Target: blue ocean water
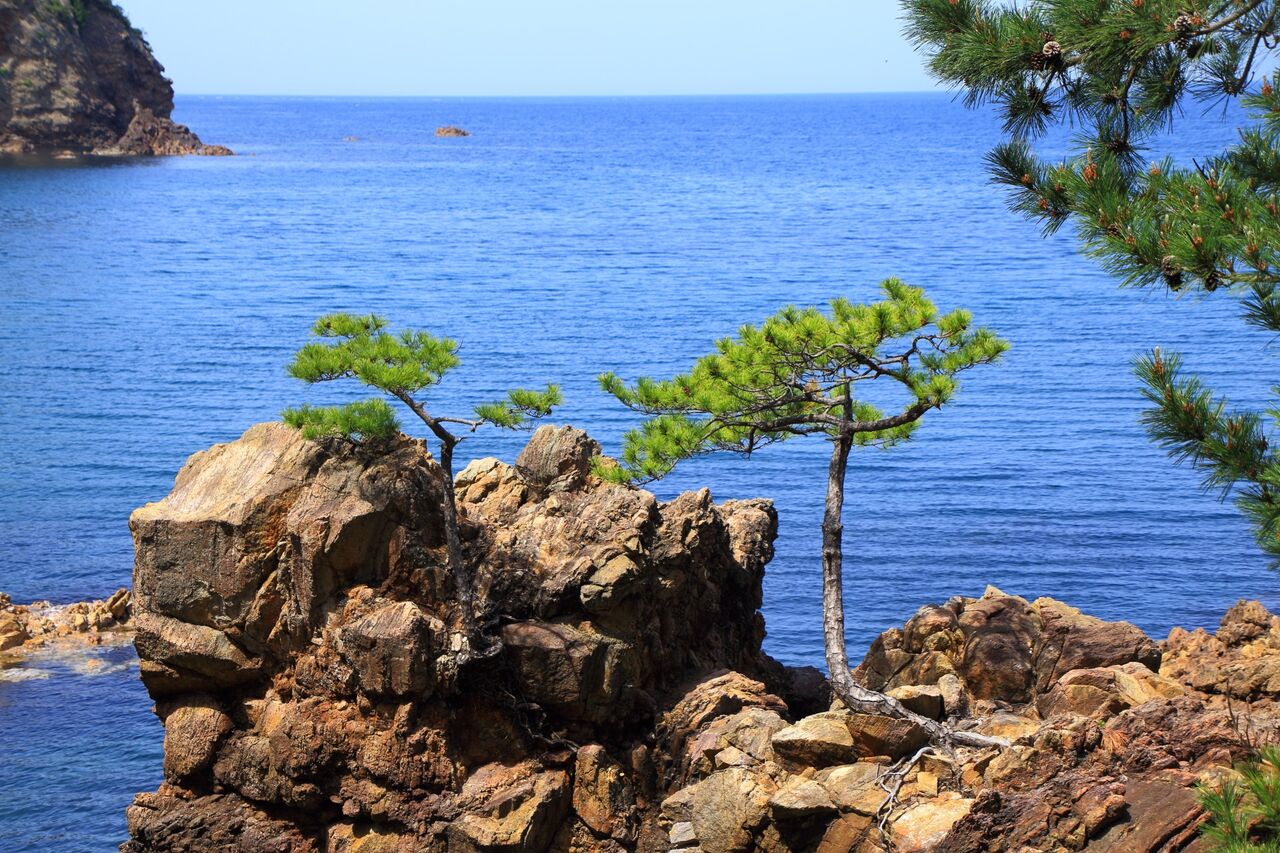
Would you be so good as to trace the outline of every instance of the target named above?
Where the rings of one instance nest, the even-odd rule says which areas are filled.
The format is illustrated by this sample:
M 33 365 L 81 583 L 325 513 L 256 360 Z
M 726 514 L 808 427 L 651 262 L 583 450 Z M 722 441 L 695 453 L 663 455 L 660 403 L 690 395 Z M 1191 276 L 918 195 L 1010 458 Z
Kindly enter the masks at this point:
M 372 311 L 461 340 L 464 364 L 439 390 L 439 407 L 464 410 L 512 385 L 560 381 L 567 400 L 555 418 L 585 427 L 611 451 L 634 419 L 595 387 L 597 372 L 669 374 L 686 366 L 715 339 L 786 304 L 869 299 L 889 274 L 926 286 L 942 308 L 964 305 L 1014 343 L 1005 364 L 972 372 L 956 405 L 932 416 L 910 446 L 855 454 L 845 517 L 851 655 L 924 603 L 995 586 L 1026 596 L 1055 595 L 1101 617 L 1130 619 L 1158 638 L 1173 625 L 1209 626 L 1240 596 L 1278 604 L 1277 583 L 1239 516 L 1144 439 L 1130 359 L 1153 343 L 1185 352 L 1188 364 L 1240 404 L 1263 405 L 1275 372 L 1267 337 L 1246 331 L 1229 296 L 1198 300 L 1120 290 L 1063 235 L 1050 239 L 1005 210 L 979 159 L 999 137 L 998 121 L 936 94 L 839 97 L 467 100 L 180 98 L 177 118 L 241 157 L 6 165 L 0 174 L 0 588 L 21 600 L 98 598 L 129 582 L 132 549 L 126 523 L 131 508 L 165 495 L 186 456 L 301 401 L 337 400 L 355 389 L 303 389 L 282 368 L 315 316 L 333 310 Z M 0 683 L 0 850 L 108 850 L 124 838 L 123 806 L 160 781 L 160 730 L 125 649 L 103 649 L 101 667 L 33 662 L 54 676 Z M 771 447 L 750 460 L 708 457 L 688 463 L 656 490 L 663 496 L 708 484 L 718 498 L 770 496 L 782 514 L 778 553 L 766 579 L 767 650 L 785 662 L 820 664 L 818 529 L 826 450 L 820 441 Z M 1233 115 L 1187 116 L 1176 149 L 1187 157 L 1232 140 Z M 466 442 L 458 455 L 514 457 L 525 437 L 489 432 Z M 441 124 L 468 127 L 470 139 L 434 139 Z

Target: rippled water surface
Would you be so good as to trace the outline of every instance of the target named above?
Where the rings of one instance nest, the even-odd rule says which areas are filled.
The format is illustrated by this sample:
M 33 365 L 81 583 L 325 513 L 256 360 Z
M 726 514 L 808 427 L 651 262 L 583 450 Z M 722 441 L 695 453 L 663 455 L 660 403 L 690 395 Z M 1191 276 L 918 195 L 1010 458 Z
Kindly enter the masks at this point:
M 958 404 L 932 417 L 909 447 L 856 454 L 850 474 L 846 529 L 852 654 L 922 604 L 996 585 L 1024 596 L 1055 595 L 1100 616 L 1130 619 L 1160 637 L 1173 625 L 1210 625 L 1239 596 L 1277 602 L 1277 585 L 1239 517 L 1144 440 L 1129 360 L 1152 343 L 1185 351 L 1189 364 L 1241 403 L 1260 404 L 1276 373 L 1263 336 L 1245 332 L 1230 299 L 1180 300 L 1118 289 L 1062 235 L 1049 240 L 1006 211 L 978 161 L 998 136 L 996 123 L 939 95 L 793 98 L 565 100 L 181 99 L 178 118 L 242 157 L 0 166 L 0 587 L 18 600 L 102 597 L 130 579 L 129 510 L 164 495 L 186 456 L 302 400 L 334 399 L 299 387 L 281 368 L 316 314 L 336 310 L 370 311 L 461 340 L 464 365 L 438 390 L 441 407 L 467 408 L 511 384 L 560 381 L 567 397 L 558 419 L 579 424 L 613 450 L 632 419 L 595 388 L 597 372 L 666 374 L 684 367 L 716 338 L 787 304 L 873 298 L 878 280 L 893 273 L 928 287 L 942 308 L 963 304 L 1015 344 L 1004 365 L 971 373 Z M 47 663 L 51 678 L 0 679 L 0 850 L 107 850 L 124 838 L 123 809 L 133 793 L 159 783 L 161 731 L 124 649 L 102 650 L 103 666 Z M 657 490 L 664 495 L 707 484 L 719 498 L 768 495 L 780 506 L 782 535 L 766 581 L 767 650 L 789 663 L 820 663 L 817 537 L 826 448 L 819 442 L 771 447 L 751 460 L 708 458 L 689 463 Z M 1233 136 L 1217 114 L 1189 119 L 1180 153 L 1203 153 Z M 487 434 L 463 445 L 460 456 L 515 456 L 523 437 Z M 454 123 L 473 131 L 469 139 L 434 139 L 435 126 Z

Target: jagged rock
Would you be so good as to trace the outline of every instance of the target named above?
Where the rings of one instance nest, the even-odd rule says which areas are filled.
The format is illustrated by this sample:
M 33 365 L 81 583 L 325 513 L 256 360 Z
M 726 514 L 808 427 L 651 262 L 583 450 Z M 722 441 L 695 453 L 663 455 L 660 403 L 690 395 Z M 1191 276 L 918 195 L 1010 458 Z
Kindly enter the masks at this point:
M 600 455 L 600 445 L 581 430 L 568 426 L 556 428 L 545 424 L 536 430 L 515 461 L 516 474 L 531 488 L 546 493 L 573 491 L 584 487 L 591 475 L 591 460 Z
M 967 815 L 974 801 L 951 793 L 911 805 L 894 820 L 892 835 L 896 853 L 928 853 L 937 849 L 955 823 Z
M 885 770 L 884 765 L 872 762 L 858 762 L 853 764 L 830 767 L 819 771 L 814 777 L 826 790 L 833 800 L 842 810 L 874 815 L 888 795 L 876 784 Z
M 952 695 L 942 697 L 948 714 L 967 708 L 971 700 L 999 703 L 1029 703 L 1053 686 L 1061 674 L 1071 670 L 1140 662 L 1154 670 L 1159 667 L 1160 648 L 1131 623 L 1101 621 L 1053 599 L 1039 599 L 1033 602 L 989 588 L 981 599 L 953 598 L 944 605 L 923 607 L 903 628 L 889 630 L 876 639 L 854 676 L 871 689 L 886 690 L 904 686 L 935 685 Z M 955 695 L 957 680 L 965 695 Z
M 1156 698 L 1172 698 L 1186 693 L 1181 684 L 1154 673 L 1141 663 L 1133 662 L 1119 666 L 1072 670 L 1064 674 L 1053 688 L 1038 699 L 1038 708 L 1042 716 L 1047 718 L 1056 714 L 1071 713 L 1087 716 L 1110 716 L 1122 709 L 1139 705 Z
M 699 844 L 709 853 L 733 853 L 751 850 L 755 831 L 763 826 L 767 818 L 770 799 L 776 790 L 776 785 L 766 777 L 755 774 L 741 768 L 730 768 L 716 773 L 689 789 L 691 820 Z
M 716 756 L 728 748 L 733 747 L 757 763 L 772 759 L 771 735 L 788 725 L 782 716 L 788 709 L 779 697 L 769 693 L 765 685 L 736 672 L 713 674 L 691 685 L 658 720 L 659 750 L 674 765 L 668 773 L 681 787 L 705 777 L 716 768 Z
M 240 440 L 192 456 L 166 499 L 136 511 L 131 520 L 136 546 L 134 612 L 143 677 L 166 721 L 168 788 L 140 797 L 130 816 L 133 838 L 155 850 L 178 849 L 207 831 L 203 801 L 252 829 L 285 826 L 282 836 L 335 850 L 547 850 L 630 850 L 668 832 L 656 822 L 673 773 L 720 774 L 713 756 L 695 769 L 681 757 L 703 735 L 720 742 L 724 760 L 763 767 L 788 708 L 764 684 L 733 669 L 777 677 L 783 670 L 761 654 L 760 583 L 777 525 L 767 501 L 735 501 L 717 507 L 705 490 L 662 503 L 646 492 L 605 483 L 588 473 L 596 445 L 576 430 L 543 431 L 521 458 L 526 473 L 493 459 L 467 465 L 455 480 L 464 556 L 475 578 L 476 618 L 489 629 L 494 651 L 460 668 L 451 662 L 464 622 L 453 576 L 446 568 L 442 519 L 444 476 L 421 442 L 401 438 L 376 447 L 307 440 L 281 424 L 249 429 Z M 589 745 L 578 750 L 554 746 L 566 737 Z
M 801 820 L 811 820 L 815 818 L 828 817 L 837 811 L 837 807 L 823 785 L 811 779 L 799 776 L 792 776 L 785 781 L 769 800 L 769 807 L 776 822 L 784 824 Z
M 946 712 L 942 689 L 935 685 L 903 685 L 887 691 L 889 695 L 901 702 L 907 709 L 931 719 L 942 719 Z
M 854 746 L 859 756 L 885 756 L 894 759 L 913 753 L 929 741 L 925 731 L 915 723 L 885 716 L 854 713 L 847 715 L 845 722 L 851 734 Z
M 16 613 L 6 609 L 0 609 L 0 651 L 22 646 L 30 637 L 26 626 Z
M 115 4 L 98 0 L 54 3 L 43 0 L 10 0 L 0 6 L 0 153 L 19 154 L 35 152 L 125 154 L 230 154 L 223 146 L 205 146 L 189 129 L 170 120 L 173 107 L 173 88 L 144 38 Z
M 317 839 L 305 833 L 290 821 L 274 818 L 235 794 L 210 794 L 195 800 L 178 795 L 177 790 L 163 788 L 157 793 L 139 794 L 126 812 L 130 840 L 121 845 L 121 853 L 147 853 L 158 850 L 215 851 L 222 853 L 318 853 L 322 848 Z
M 404 601 L 385 605 L 342 628 L 340 642 L 342 653 L 350 664 L 363 691 L 370 695 L 392 697 L 418 696 L 425 693 L 433 681 L 432 661 L 444 650 L 443 636 L 445 632 L 443 623 L 425 613 L 413 602 Z
M 661 503 L 648 493 L 605 483 L 582 467 L 592 444 L 567 430 L 544 432 L 526 458 L 531 476 L 493 459 L 470 464 L 456 478 L 463 555 L 476 579 L 477 616 L 495 650 L 459 667 L 454 656 L 463 622 L 440 531 L 443 478 L 422 444 L 404 438 L 377 449 L 306 441 L 282 427 L 257 427 L 236 442 L 193 457 L 169 498 L 136 514 L 137 592 L 133 613 L 144 679 L 166 724 L 166 783 L 130 807 L 128 852 L 192 849 L 458 853 L 483 850 L 627 853 L 658 851 L 898 851 L 1090 850 L 1170 853 L 1192 842 L 1200 815 L 1195 786 L 1226 773 L 1249 739 L 1280 739 L 1280 706 L 1269 692 L 1280 622 L 1256 604 L 1234 608 L 1216 635 L 1173 634 L 1159 675 L 1159 650 L 1130 624 L 1102 622 L 1052 600 L 1027 601 L 997 592 L 923 609 L 904 626 L 881 636 L 857 676 L 955 724 L 1015 740 L 1008 748 L 929 753 L 920 727 L 899 720 L 836 709 L 799 717 L 781 695 L 807 710 L 823 692 L 761 655 L 760 582 L 777 524 L 770 506 L 754 500 L 715 505 L 704 490 Z
M 628 716 L 631 708 L 624 685 L 635 675 L 627 670 L 627 650 L 610 638 L 569 625 L 534 622 L 520 622 L 504 627 L 502 634 L 504 648 L 511 659 L 524 695 L 533 701 L 570 720 L 600 721 Z
M 551 771 L 521 778 L 525 768 L 490 767 L 476 772 L 485 778 L 478 784 L 474 777 L 462 791 L 463 798 L 477 797 L 470 788 L 485 788 L 484 795 L 473 808 L 449 825 L 449 851 L 463 853 L 487 851 L 542 851 L 548 847 L 571 803 L 568 775 L 561 771 Z M 494 779 L 486 775 L 489 771 L 493 772 Z
M 1259 603 L 1241 601 L 1228 610 L 1214 636 L 1200 629 L 1189 632 L 1180 628 L 1173 629 L 1165 643 L 1165 652 L 1160 674 L 1205 693 L 1230 696 L 1239 699 L 1256 699 L 1264 697 L 1280 697 L 1280 618 L 1271 614 Z
M 625 836 L 627 832 L 627 820 L 635 804 L 634 790 L 622 767 L 600 745 L 587 745 L 577 751 L 572 800 L 574 809 L 580 819 L 593 831 L 602 836 Z
M 135 617 L 135 643 L 141 662 L 142 678 L 152 695 L 159 697 L 180 693 L 201 692 L 222 687 L 232 687 L 253 681 L 261 676 L 262 663 L 245 653 L 224 633 L 212 628 L 197 625 L 143 611 Z
M 438 127 L 435 132 L 435 137 L 467 137 L 471 135 L 468 131 L 460 127 L 450 125 Z
M 873 822 L 870 817 L 856 814 L 842 816 L 830 824 L 822 839 L 815 849 L 815 853 L 852 853 L 857 850 L 866 853 L 882 849 L 868 838 L 872 830 Z

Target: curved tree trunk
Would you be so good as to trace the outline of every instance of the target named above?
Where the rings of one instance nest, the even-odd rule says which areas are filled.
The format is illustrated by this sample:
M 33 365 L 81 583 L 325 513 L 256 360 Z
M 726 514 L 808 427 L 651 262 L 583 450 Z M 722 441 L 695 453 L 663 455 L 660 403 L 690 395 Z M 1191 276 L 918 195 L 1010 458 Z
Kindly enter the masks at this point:
M 912 712 L 891 696 L 862 687 L 853 680 L 848 661 L 845 633 L 842 568 L 843 509 L 845 478 L 853 434 L 843 430 L 840 435 L 832 439 L 834 446 L 830 463 L 822 529 L 823 617 L 825 657 L 833 691 L 850 710 L 899 718 L 911 721 L 925 730 L 933 742 L 948 749 L 954 745 L 978 746 L 1008 746 L 1006 741 L 969 732 L 957 731 L 936 721 Z

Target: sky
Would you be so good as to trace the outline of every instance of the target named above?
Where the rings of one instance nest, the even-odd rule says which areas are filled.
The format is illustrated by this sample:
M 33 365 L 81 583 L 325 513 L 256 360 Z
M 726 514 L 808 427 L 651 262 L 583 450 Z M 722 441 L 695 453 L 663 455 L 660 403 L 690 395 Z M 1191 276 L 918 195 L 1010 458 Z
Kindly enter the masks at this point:
M 902 37 L 894 0 L 450 0 L 220 0 L 216 4 L 167 0 L 117 0 L 143 32 L 181 94 L 501 96 L 746 94 L 918 91 L 933 88 L 918 58 Z

